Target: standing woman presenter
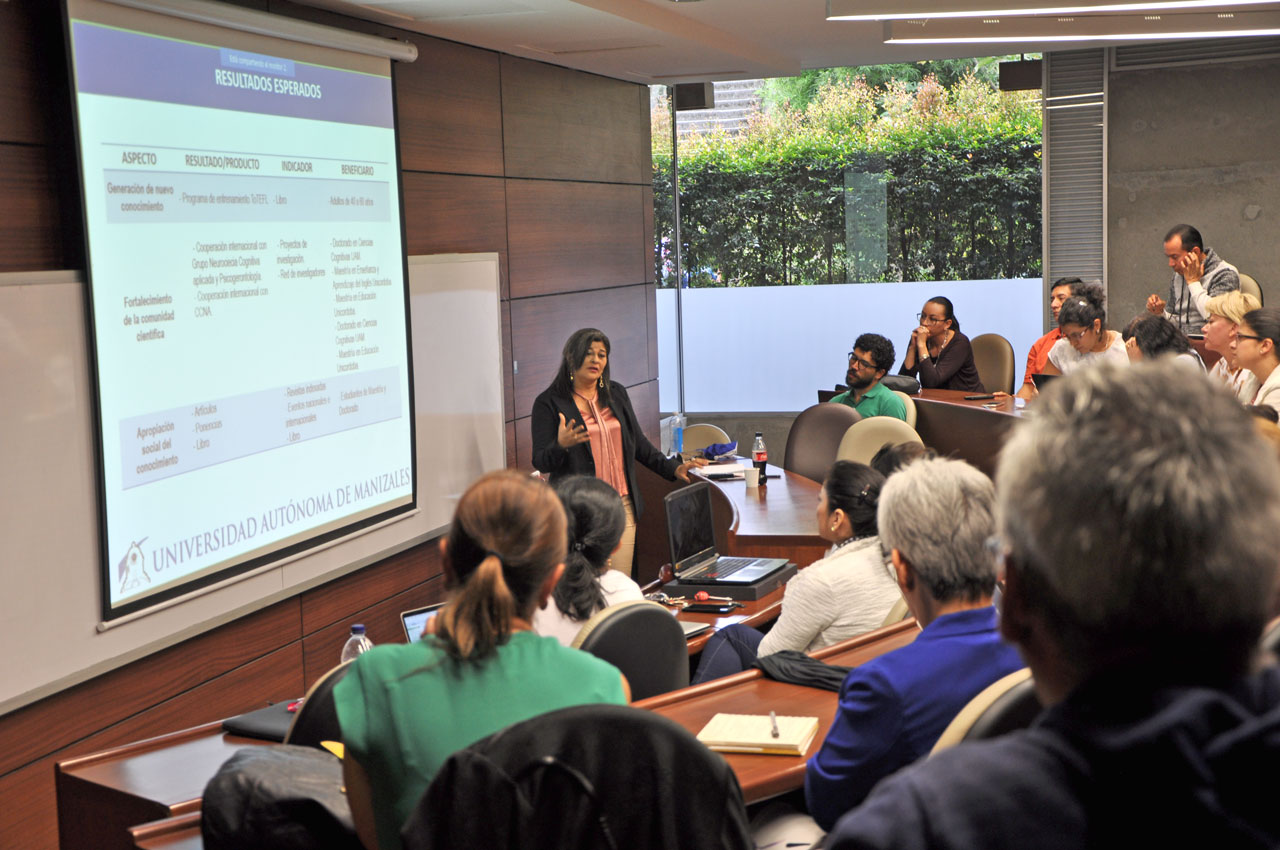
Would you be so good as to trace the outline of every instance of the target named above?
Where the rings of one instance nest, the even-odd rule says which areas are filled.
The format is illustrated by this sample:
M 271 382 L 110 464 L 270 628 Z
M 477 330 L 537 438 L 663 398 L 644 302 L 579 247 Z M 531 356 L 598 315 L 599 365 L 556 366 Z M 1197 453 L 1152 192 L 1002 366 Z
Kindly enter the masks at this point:
M 610 559 L 609 567 L 631 577 L 635 542 L 635 519 L 642 513 L 643 503 L 635 478 L 634 466 L 637 461 L 668 480 L 688 481 L 688 467 L 706 464 L 701 459 L 683 463 L 667 458 L 645 438 L 624 386 L 609 379 L 610 341 L 599 329 L 583 328 L 572 334 L 563 347 L 561 364 L 550 386 L 535 399 L 531 415 L 534 468 L 550 475 L 552 483 L 568 474 L 584 474 L 602 478 L 622 496 L 627 522 L 618 550 Z

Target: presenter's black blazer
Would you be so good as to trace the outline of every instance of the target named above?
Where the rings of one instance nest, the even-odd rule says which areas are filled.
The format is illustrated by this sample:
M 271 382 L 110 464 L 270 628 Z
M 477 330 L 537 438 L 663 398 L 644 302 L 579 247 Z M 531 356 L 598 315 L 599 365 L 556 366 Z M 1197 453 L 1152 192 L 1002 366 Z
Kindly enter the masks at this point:
M 559 414 L 563 414 L 567 422 L 586 426 L 572 397 L 555 394 L 548 388 L 535 399 L 531 415 L 534 468 L 550 475 L 553 484 L 559 477 L 571 474 L 597 475 L 589 442 L 566 449 L 558 444 Z M 618 383 L 610 381 L 611 409 L 620 423 L 625 476 L 635 515 L 639 518 L 643 509 L 643 501 L 635 480 L 634 463 L 638 461 L 667 480 L 675 480 L 678 461 L 667 458 L 647 440 L 639 426 L 626 389 Z

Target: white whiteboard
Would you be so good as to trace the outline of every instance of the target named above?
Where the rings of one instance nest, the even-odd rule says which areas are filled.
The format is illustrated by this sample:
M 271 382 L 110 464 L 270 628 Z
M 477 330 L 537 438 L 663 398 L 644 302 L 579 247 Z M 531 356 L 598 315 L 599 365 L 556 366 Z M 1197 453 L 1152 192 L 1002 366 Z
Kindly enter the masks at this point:
M 0 527 L 0 638 L 22 652 L 0 654 L 0 714 L 4 713 L 437 536 L 448 523 L 461 490 L 483 472 L 506 466 L 498 255 L 486 254 L 409 257 L 416 436 L 418 510 L 281 563 L 248 573 L 100 628 L 99 547 L 94 421 L 82 276 L 77 272 L 0 273 Z

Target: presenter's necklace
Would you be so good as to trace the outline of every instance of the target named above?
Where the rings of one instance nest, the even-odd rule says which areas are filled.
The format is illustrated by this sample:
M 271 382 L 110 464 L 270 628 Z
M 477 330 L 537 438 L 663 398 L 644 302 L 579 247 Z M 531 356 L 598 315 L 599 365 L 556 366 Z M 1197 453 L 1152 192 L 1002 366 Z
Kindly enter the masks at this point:
M 954 330 L 948 330 L 944 336 L 942 343 L 939 345 L 938 352 L 930 357 L 932 362 L 936 363 L 945 347 L 952 339 L 954 335 Z

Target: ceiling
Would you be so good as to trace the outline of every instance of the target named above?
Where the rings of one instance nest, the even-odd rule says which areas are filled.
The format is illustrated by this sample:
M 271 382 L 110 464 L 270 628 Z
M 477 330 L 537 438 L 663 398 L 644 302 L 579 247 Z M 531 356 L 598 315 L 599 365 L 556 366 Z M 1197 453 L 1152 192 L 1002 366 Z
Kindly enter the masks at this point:
M 306 4 L 422 33 L 633 82 L 655 84 L 791 76 L 807 69 L 1097 47 L 1097 42 L 1019 42 L 998 44 L 918 45 L 885 44 L 883 22 L 826 21 L 827 0 L 705 0 L 677 2 L 670 0 L 368 0 L 364 4 L 343 0 L 299 0 Z

